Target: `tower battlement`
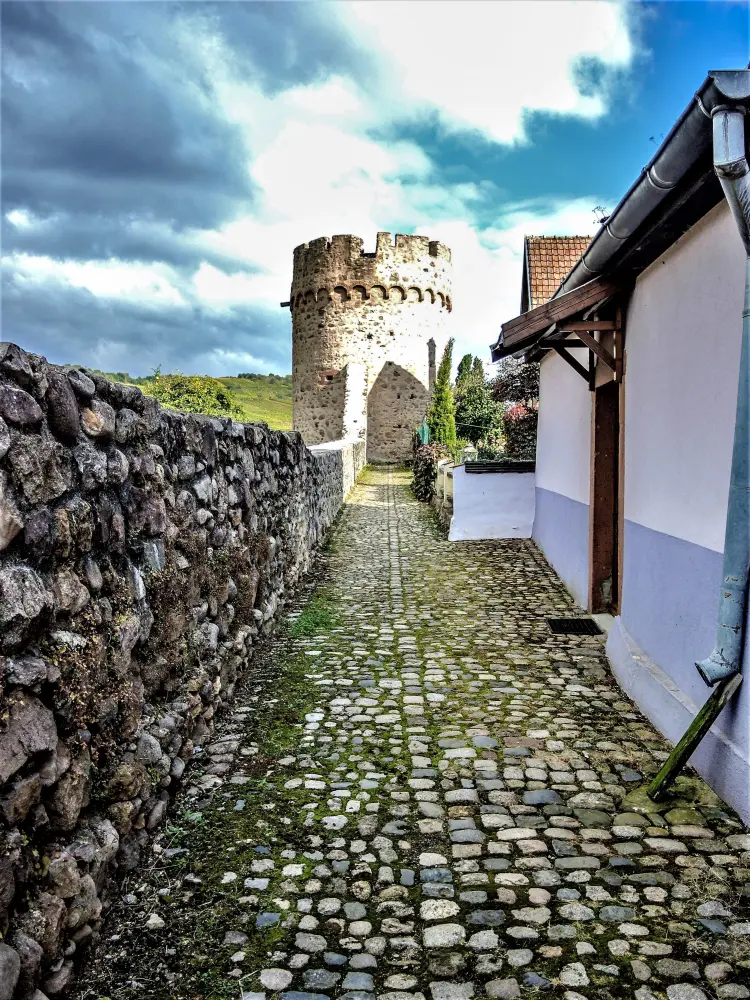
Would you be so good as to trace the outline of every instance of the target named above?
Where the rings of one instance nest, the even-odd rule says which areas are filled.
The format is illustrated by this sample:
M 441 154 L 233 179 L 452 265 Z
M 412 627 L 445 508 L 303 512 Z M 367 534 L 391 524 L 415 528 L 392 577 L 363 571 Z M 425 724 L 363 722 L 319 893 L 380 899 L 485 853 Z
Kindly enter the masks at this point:
M 291 300 L 298 294 L 325 289 L 331 291 L 338 286 L 349 289 L 358 284 L 368 289 L 374 285 L 382 285 L 386 288 L 396 285 L 417 287 L 423 293 L 429 289 L 435 294 L 450 298 L 450 275 L 451 251 L 446 245 L 419 235 L 396 234 L 394 242 L 390 233 L 382 232 L 377 234 L 375 252 L 363 251 L 364 240 L 360 237 L 346 234 L 318 238 L 295 248 Z
M 451 251 L 446 245 L 419 235 L 396 234 L 394 242 L 390 232 L 378 232 L 376 239 L 376 248 L 373 254 L 363 251 L 364 240 L 360 237 L 349 234 L 342 234 L 331 237 L 321 237 L 298 246 L 294 250 L 294 265 L 303 264 L 307 266 L 328 265 L 341 260 L 353 264 L 361 257 L 381 262 L 402 263 L 413 262 L 425 256 L 440 257 L 450 262 L 451 258 Z

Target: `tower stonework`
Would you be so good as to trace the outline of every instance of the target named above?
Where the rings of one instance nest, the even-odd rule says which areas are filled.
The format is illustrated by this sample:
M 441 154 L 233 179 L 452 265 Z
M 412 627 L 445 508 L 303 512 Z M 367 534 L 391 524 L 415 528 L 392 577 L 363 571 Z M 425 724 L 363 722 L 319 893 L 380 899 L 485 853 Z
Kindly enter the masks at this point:
M 447 321 L 451 308 L 451 255 L 449 247 L 421 236 L 397 234 L 393 243 L 390 233 L 378 233 L 375 253 L 364 253 L 362 239 L 349 234 L 317 239 L 294 249 L 293 279 L 289 304 L 292 314 L 293 372 L 293 423 L 309 445 L 351 437 L 366 437 L 368 462 L 398 461 L 410 457 L 413 432 L 425 415 L 435 371 L 435 362 L 448 338 Z

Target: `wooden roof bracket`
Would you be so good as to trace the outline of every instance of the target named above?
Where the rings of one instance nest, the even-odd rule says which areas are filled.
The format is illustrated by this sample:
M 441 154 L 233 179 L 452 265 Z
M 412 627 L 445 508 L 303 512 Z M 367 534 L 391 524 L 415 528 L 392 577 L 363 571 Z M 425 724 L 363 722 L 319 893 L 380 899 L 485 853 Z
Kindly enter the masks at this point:
M 608 320 L 588 319 L 555 323 L 546 335 L 550 338 L 540 341 L 536 347 L 552 349 L 588 382 L 590 391 L 595 390 L 595 368 L 597 359 L 613 372 L 615 383 L 622 383 L 624 375 L 624 335 L 622 306 L 617 303 L 615 319 Z M 614 356 L 593 335 L 597 331 L 614 333 Z M 575 358 L 565 349 L 571 347 L 587 347 L 589 363 L 588 369 Z M 573 335 L 577 340 L 563 339 Z
M 589 349 L 597 357 L 613 372 L 616 370 L 615 359 L 588 331 L 581 330 L 576 331 L 579 338 Z M 567 333 L 572 331 L 565 330 L 560 332 Z
M 582 377 L 588 382 L 589 380 L 589 371 L 563 347 L 554 341 L 549 344 L 552 349 L 576 371 Z

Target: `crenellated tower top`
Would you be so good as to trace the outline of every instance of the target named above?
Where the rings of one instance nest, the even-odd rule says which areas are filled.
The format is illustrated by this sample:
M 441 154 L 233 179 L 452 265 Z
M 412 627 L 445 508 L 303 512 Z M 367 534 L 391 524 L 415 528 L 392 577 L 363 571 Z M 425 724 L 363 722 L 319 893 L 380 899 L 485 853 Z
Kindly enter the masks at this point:
M 382 287 L 387 293 L 390 288 L 399 287 L 405 291 L 411 288 L 419 289 L 421 301 L 427 292 L 428 301 L 440 301 L 450 309 L 451 279 L 451 251 L 446 245 L 419 235 L 397 234 L 394 242 L 390 233 L 380 232 L 377 236 L 375 252 L 364 252 L 362 238 L 352 235 L 336 235 L 331 238 L 323 237 L 295 247 L 291 300 L 293 304 L 299 295 L 326 291 L 329 295 L 338 288 L 350 293 L 353 288 L 361 287 L 366 298 L 373 287 Z

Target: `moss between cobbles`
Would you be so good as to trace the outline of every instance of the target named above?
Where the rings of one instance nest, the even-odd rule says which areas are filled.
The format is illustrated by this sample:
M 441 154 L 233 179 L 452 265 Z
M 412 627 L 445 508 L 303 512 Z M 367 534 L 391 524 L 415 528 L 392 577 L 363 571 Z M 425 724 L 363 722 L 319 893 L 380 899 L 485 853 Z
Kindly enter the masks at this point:
M 311 660 L 300 647 L 300 640 L 321 638 L 337 625 L 335 598 L 324 583 L 304 599 L 299 610 L 286 614 L 257 650 L 253 663 L 235 696 L 235 705 L 253 704 L 245 722 L 238 723 L 235 712 L 218 720 L 214 740 L 229 732 L 256 751 L 253 756 L 232 755 L 249 781 L 241 785 L 222 784 L 216 791 L 196 800 L 180 794 L 164 832 L 156 839 L 160 851 L 149 856 L 149 871 L 128 877 L 120 892 L 141 894 L 142 905 L 115 904 L 103 935 L 119 937 L 127 946 L 117 955 L 116 944 L 103 943 L 82 976 L 75 997 L 90 1000 L 101 989 L 100 1000 L 129 1000 L 146 995 L 152 1000 L 220 1000 L 236 998 L 241 989 L 253 990 L 254 975 L 268 964 L 268 955 L 292 933 L 278 925 L 258 931 L 254 926 L 254 911 L 240 905 L 239 898 L 253 893 L 243 886 L 253 861 L 276 856 L 287 847 L 299 853 L 306 849 L 302 806 L 311 798 L 307 789 L 279 789 L 270 780 L 281 757 L 297 751 L 304 715 L 314 707 L 317 689 L 310 681 Z M 242 980 L 227 978 L 232 949 L 223 945 L 224 934 L 233 929 L 247 934 Z M 148 911 L 161 913 L 168 926 L 160 932 L 143 928 Z M 163 962 L 173 948 L 181 978 L 170 986 L 165 975 L 176 963 Z M 270 901 L 281 878 L 279 864 L 267 889 L 257 895 Z M 200 778 L 202 758 L 193 760 L 185 785 Z M 238 877 L 223 888 L 222 875 L 231 870 Z M 329 552 L 335 551 L 336 524 L 326 545 Z M 245 802 L 243 811 L 233 809 L 236 798 Z M 183 882 L 188 873 L 201 882 Z M 268 855 L 255 852 L 258 845 L 268 849 Z M 185 850 L 166 859 L 164 852 Z
M 173 990 L 163 979 L 141 977 L 155 962 L 164 933 L 146 933 L 134 944 L 144 959 L 132 974 L 142 984 L 140 989 L 121 987 L 111 992 L 112 1000 L 141 996 L 143 986 L 153 1000 L 180 997 L 210 1000 L 238 996 L 237 981 L 226 978 L 229 951 L 221 945 L 227 930 L 241 930 L 250 936 L 244 947 L 247 976 L 262 967 L 262 958 L 286 936 L 281 927 L 252 932 L 238 921 L 243 912 L 237 898 L 251 892 L 241 887 L 253 861 L 262 857 L 253 851 L 253 845 L 268 845 L 275 853 L 287 846 L 300 851 L 302 831 L 295 825 L 291 793 L 285 794 L 285 817 L 268 810 L 267 782 L 260 776 L 237 788 L 229 800 L 223 798 L 227 785 L 197 804 L 182 797 L 161 845 L 169 849 L 186 848 L 190 853 L 173 857 L 162 866 L 162 882 L 175 887 L 188 871 L 202 880 L 189 900 L 175 901 L 163 913 L 171 932 L 169 945 L 184 956 L 180 964 L 182 976 Z M 272 689 L 275 698 L 259 700 L 257 712 L 242 735 L 244 743 L 250 738 L 264 748 L 262 761 L 252 757 L 247 771 L 268 769 L 286 751 L 293 750 L 299 737 L 299 721 L 311 706 L 311 693 L 305 677 L 303 657 L 278 657 L 278 672 L 269 671 L 262 681 Z M 238 878 L 224 890 L 219 888 L 224 871 L 236 871 Z M 235 797 L 245 799 L 245 810 L 236 813 L 232 808 Z M 118 907 L 118 924 L 128 913 Z M 182 907 L 188 926 L 183 926 L 179 912 Z M 292 817 L 291 826 L 282 821 Z M 259 823 L 267 825 L 259 832 Z M 153 862 L 159 867 L 159 855 Z
M 291 623 L 289 633 L 292 638 L 310 637 L 326 633 L 334 627 L 334 615 L 335 601 L 329 590 L 320 590 L 315 592 L 310 600 L 298 616 Z
M 330 700 L 332 688 L 315 685 L 316 659 L 305 655 L 325 640 L 327 652 L 337 649 L 336 629 L 342 628 L 342 649 L 350 649 L 357 621 L 348 615 L 348 594 L 335 579 L 320 590 L 285 627 L 281 664 L 256 677 L 251 689 L 261 697 L 241 733 L 243 741 L 254 740 L 264 752 L 244 760 L 243 771 L 253 778 L 228 799 L 229 783 L 200 803 L 184 807 L 180 833 L 172 845 L 187 844 L 191 855 L 175 857 L 164 868 L 173 884 L 191 870 L 204 880 L 184 909 L 183 922 L 175 927 L 181 937 L 180 958 L 170 964 L 184 973 L 176 991 L 155 980 L 137 991 L 112 993 L 112 1000 L 148 996 L 155 999 L 210 1000 L 238 997 L 239 983 L 226 978 L 231 951 L 220 945 L 226 929 L 241 929 L 248 933 L 241 985 L 244 990 L 258 990 L 257 972 L 270 965 L 269 953 L 295 933 L 278 927 L 261 933 L 238 924 L 243 881 L 252 860 L 270 856 L 278 863 L 268 888 L 259 895 L 268 909 L 279 910 L 269 902 L 281 892 L 280 852 L 289 845 L 298 855 L 307 848 L 304 838 L 308 830 L 295 822 L 310 813 L 300 808 L 318 798 L 313 816 L 319 821 L 326 813 L 326 792 L 284 788 L 273 765 L 287 751 L 321 761 L 321 768 L 331 769 L 314 744 L 299 746 L 303 714 L 315 705 Z M 515 735 L 535 717 L 553 720 L 556 705 L 549 682 L 554 681 L 558 668 L 538 657 L 558 650 L 573 662 L 598 655 L 592 643 L 551 640 L 532 618 L 527 640 L 514 640 L 511 650 L 490 633 L 461 632 L 453 655 L 472 658 L 486 673 L 520 673 L 520 695 L 488 693 L 486 684 L 451 683 L 450 703 L 429 719 L 425 734 L 433 738 L 456 723 L 465 728 L 477 717 L 463 707 L 493 701 L 488 732 L 500 740 Z M 391 595 L 407 608 L 403 618 L 415 639 L 423 676 L 432 650 L 443 647 L 472 610 L 506 600 L 504 593 L 472 593 L 472 608 L 462 606 L 461 572 L 482 573 L 489 559 L 503 559 L 506 551 L 501 545 L 476 551 L 476 566 L 454 557 L 459 573 L 457 586 L 451 579 L 452 552 L 465 550 L 463 546 L 445 551 L 440 569 L 404 562 L 403 581 Z M 609 925 L 602 935 L 585 923 L 576 925 L 576 939 L 553 942 L 563 950 L 559 962 L 579 961 L 574 941 L 592 941 L 600 954 L 597 962 L 620 969 L 618 977 L 587 967 L 591 984 L 581 991 L 590 998 L 613 997 L 631 1000 L 635 987 L 629 966 L 637 951 L 624 956 L 610 956 L 607 945 L 619 932 Z M 595 740 L 603 738 L 599 715 L 612 707 L 595 699 L 564 705 L 581 734 L 583 755 L 604 776 L 618 758 L 595 747 Z M 405 786 L 410 764 L 408 745 L 411 734 L 401 731 L 402 745 L 386 750 L 390 732 L 384 731 L 362 751 L 384 777 L 373 797 L 387 802 L 391 778 Z M 400 852 L 398 867 L 415 867 L 421 849 L 450 854 L 447 834 L 422 834 L 416 827 L 417 815 L 410 814 L 404 836 L 412 846 Z M 637 725 L 628 744 L 638 748 L 637 768 L 646 773 L 654 746 L 644 724 Z M 561 996 L 565 989 L 551 972 L 553 986 L 544 991 L 521 984 L 521 996 Z M 421 527 L 440 537 L 431 508 L 411 508 Z M 149 937 L 149 964 L 156 969 L 164 947 L 164 933 Z M 679 919 L 671 913 L 660 926 L 651 920 L 652 941 L 676 938 L 666 921 Z M 309 829 L 321 838 L 322 853 L 341 832 L 323 830 L 317 822 Z M 388 673 L 398 677 L 405 659 L 396 649 L 388 658 Z M 709 954 L 709 937 L 696 936 L 690 948 L 696 957 Z M 526 717 L 521 724 L 513 718 L 510 702 L 523 703 Z M 349 673 L 347 666 L 322 671 L 328 681 Z M 424 955 L 416 974 L 424 984 L 431 978 Z M 413 615 L 415 579 L 425 615 Z M 339 550 L 335 538 L 331 553 L 340 560 L 349 540 L 344 533 Z M 247 802 L 244 813 L 233 813 L 234 798 L 243 797 Z M 223 871 L 237 872 L 236 882 L 220 886 Z M 665 983 L 651 980 L 648 985 L 663 1000 Z M 419 884 L 408 890 L 409 901 L 418 904 Z M 270 855 L 257 855 L 252 849 L 259 844 L 269 847 Z M 505 966 L 499 978 L 524 974 Z M 374 895 L 366 905 L 369 919 L 378 901 Z M 373 651 L 366 634 L 356 642 Z M 529 684 L 529 662 L 534 663 L 534 683 Z M 248 692 L 240 691 L 236 700 L 243 705 Z M 170 929 L 174 908 L 164 913 Z M 200 820 L 188 818 L 200 811 Z M 137 957 L 131 947 L 129 961 Z

